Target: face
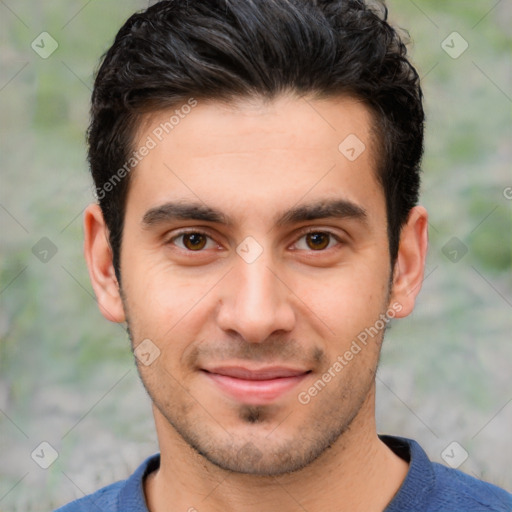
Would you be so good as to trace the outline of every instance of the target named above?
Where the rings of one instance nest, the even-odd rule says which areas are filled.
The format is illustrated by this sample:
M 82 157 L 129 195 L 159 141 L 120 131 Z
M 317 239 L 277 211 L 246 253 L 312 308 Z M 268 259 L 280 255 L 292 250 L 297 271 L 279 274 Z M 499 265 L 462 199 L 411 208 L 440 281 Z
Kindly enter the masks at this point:
M 158 431 L 176 434 L 217 466 L 238 472 L 274 475 L 303 468 L 322 454 L 364 410 L 374 387 L 374 378 L 385 325 L 401 308 L 391 294 L 385 199 L 376 177 L 368 109 L 354 99 L 307 100 L 284 96 L 267 104 L 256 101 L 228 105 L 201 101 L 167 134 L 161 135 L 161 125 L 173 114 L 160 111 L 140 127 L 137 148 L 152 139 L 155 143 L 134 171 L 127 200 L 121 255 L 123 305 L 136 354 L 140 376 L 154 404 Z

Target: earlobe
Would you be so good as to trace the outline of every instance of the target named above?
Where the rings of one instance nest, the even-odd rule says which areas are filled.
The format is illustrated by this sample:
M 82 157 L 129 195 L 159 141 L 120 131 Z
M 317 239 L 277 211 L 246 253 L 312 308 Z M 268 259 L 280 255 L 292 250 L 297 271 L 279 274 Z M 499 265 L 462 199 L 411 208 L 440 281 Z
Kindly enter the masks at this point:
M 423 279 L 425 262 L 428 245 L 428 215 L 426 209 L 421 206 L 417 206 L 411 209 L 407 222 L 403 227 L 401 232 L 399 248 L 394 270 L 391 298 L 391 303 L 398 302 L 402 307 L 401 312 L 395 316 L 399 317 L 404 317 L 410 314 L 414 307 L 416 297 L 420 291 Z
M 108 240 L 108 231 L 99 204 L 90 204 L 86 209 L 84 215 L 84 253 L 88 268 L 90 278 L 100 310 L 103 316 L 110 321 L 120 323 L 125 321 L 125 315 L 117 279 L 115 273 L 112 258 L 112 252 Z

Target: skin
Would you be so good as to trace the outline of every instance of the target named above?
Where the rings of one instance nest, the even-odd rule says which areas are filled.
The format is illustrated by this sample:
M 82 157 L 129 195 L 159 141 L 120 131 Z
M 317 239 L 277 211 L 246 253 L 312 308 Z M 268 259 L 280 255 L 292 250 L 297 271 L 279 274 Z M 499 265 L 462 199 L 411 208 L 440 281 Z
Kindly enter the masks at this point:
M 413 208 L 402 231 L 398 257 L 392 273 L 390 266 L 384 193 L 375 176 L 375 154 L 370 133 L 371 117 L 364 104 L 346 96 L 322 100 L 286 95 L 269 102 L 240 100 L 235 103 L 201 102 L 139 163 L 133 173 L 127 200 L 121 257 L 122 291 L 115 278 L 105 224 L 98 205 L 90 205 L 85 212 L 85 253 L 93 287 L 103 315 L 112 322 L 128 322 L 133 348 L 149 338 L 160 354 L 148 367 L 137 360 L 140 377 L 151 398 L 161 453 L 161 466 L 144 482 L 148 509 L 153 512 L 173 510 L 224 511 L 381 511 L 389 503 L 406 476 L 408 465 L 377 438 L 375 421 L 375 375 L 384 332 L 383 328 L 333 377 L 333 364 L 363 331 L 392 309 L 397 318 L 409 315 L 422 282 L 427 246 L 427 213 L 421 205 Z M 202 369 L 223 364 L 257 368 L 279 364 L 310 371 L 293 389 L 264 404 L 249 403 L 226 394 Z M 311 219 L 280 225 L 275 223 L 275 217 L 297 206 L 338 198 L 357 206 L 366 214 Z M 232 220 L 232 224 L 190 219 L 170 219 L 146 213 L 171 201 L 192 202 L 218 209 Z M 350 134 L 355 134 L 367 147 L 355 161 L 348 160 L 337 147 Z M 142 145 L 169 113 L 157 112 L 141 123 L 135 147 Z M 249 264 L 235 250 L 250 235 L 263 251 Z M 298 393 L 306 391 L 331 368 L 331 381 L 306 404 L 300 403 Z M 207 238 L 178 237 L 183 228 L 206 234 Z M 305 228 L 316 231 L 316 238 L 306 237 Z

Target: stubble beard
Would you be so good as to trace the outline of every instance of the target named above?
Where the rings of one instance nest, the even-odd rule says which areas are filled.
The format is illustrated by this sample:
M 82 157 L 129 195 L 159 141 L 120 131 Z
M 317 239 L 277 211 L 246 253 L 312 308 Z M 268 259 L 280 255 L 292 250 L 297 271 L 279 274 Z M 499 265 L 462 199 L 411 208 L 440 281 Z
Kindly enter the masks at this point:
M 198 401 L 184 390 L 180 383 L 165 389 L 146 377 L 146 371 L 141 362 L 135 359 L 141 381 L 150 399 L 169 425 L 187 445 L 213 465 L 225 471 L 244 474 L 274 477 L 299 471 L 310 465 L 345 435 L 374 389 L 375 377 L 380 357 L 380 349 L 384 336 L 384 329 L 379 340 L 375 340 L 379 347 L 371 347 L 377 351 L 377 360 L 373 368 L 365 366 L 368 371 L 364 383 L 356 371 L 353 379 L 339 379 L 337 392 L 329 393 L 331 399 L 322 396 L 325 391 L 317 396 L 314 403 L 306 406 L 297 404 L 297 408 L 312 407 L 308 421 L 298 426 L 292 436 L 279 438 L 288 416 L 267 435 L 257 431 L 246 435 L 227 432 L 206 410 Z M 277 405 L 255 405 L 239 404 L 235 410 L 240 424 L 253 430 L 266 425 L 274 420 Z M 134 341 L 126 301 L 123 297 L 126 315 L 127 331 L 133 353 Z M 169 382 L 175 379 L 164 370 L 160 376 Z M 176 400 L 174 395 L 181 395 L 181 400 Z M 294 417 L 293 410 L 288 417 Z

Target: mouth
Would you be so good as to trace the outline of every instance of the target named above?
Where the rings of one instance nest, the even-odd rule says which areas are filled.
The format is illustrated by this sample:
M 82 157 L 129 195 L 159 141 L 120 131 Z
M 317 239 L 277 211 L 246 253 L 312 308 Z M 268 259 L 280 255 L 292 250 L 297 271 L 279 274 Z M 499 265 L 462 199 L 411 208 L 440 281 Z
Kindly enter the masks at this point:
M 287 393 L 304 380 L 311 370 L 273 366 L 256 369 L 250 369 L 239 366 L 225 366 L 205 369 L 200 370 L 223 394 L 226 394 L 237 401 L 252 405 L 261 405 L 270 403 Z

